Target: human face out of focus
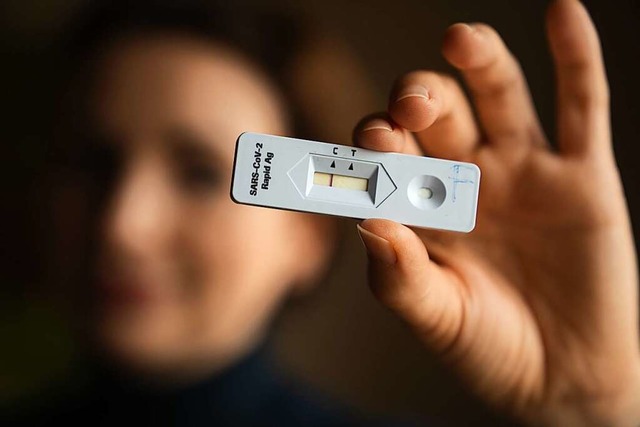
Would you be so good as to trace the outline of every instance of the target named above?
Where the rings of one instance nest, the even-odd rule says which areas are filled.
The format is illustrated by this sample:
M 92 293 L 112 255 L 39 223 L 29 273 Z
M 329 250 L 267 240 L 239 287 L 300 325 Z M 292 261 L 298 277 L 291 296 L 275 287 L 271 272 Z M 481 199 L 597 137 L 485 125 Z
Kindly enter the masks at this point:
M 117 161 L 98 228 L 95 274 L 96 295 L 89 334 L 103 352 L 127 368 L 148 373 L 187 376 L 220 367 L 247 351 L 259 338 L 269 318 L 294 283 L 303 282 L 315 274 L 324 258 L 322 236 L 327 234 L 314 217 L 305 214 L 248 207 L 234 204 L 228 195 L 235 140 L 243 130 L 282 134 L 287 132 L 285 115 L 276 93 L 264 76 L 230 48 L 180 35 L 147 35 L 114 42 L 101 57 L 91 97 L 92 129 Z

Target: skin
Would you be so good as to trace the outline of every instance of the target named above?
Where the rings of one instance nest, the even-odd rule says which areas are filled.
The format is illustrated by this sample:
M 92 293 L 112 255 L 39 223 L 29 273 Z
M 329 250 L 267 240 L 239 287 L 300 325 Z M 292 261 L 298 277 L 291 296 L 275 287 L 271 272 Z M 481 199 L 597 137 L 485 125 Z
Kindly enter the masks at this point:
M 637 261 L 624 197 L 611 146 L 607 84 L 597 36 L 584 8 L 575 0 L 556 0 L 548 10 L 549 39 L 558 75 L 558 149 L 553 151 L 541 129 L 518 65 L 494 30 L 484 25 L 455 25 L 448 30 L 442 52 L 459 69 L 472 93 L 479 122 L 475 122 L 471 105 L 453 78 L 423 70 L 401 77 L 392 90 L 388 111 L 365 118 L 355 130 L 355 142 L 362 147 L 476 162 L 483 170 L 477 228 L 468 236 L 411 229 L 386 220 L 366 220 L 358 226 L 370 258 L 370 282 L 375 295 L 402 318 L 485 400 L 533 425 L 599 425 L 634 426 L 640 422 L 640 356 L 638 352 Z M 92 314 L 85 326 L 100 352 L 126 370 L 156 381 L 189 382 L 227 366 L 255 345 L 282 299 L 298 285 L 316 276 L 329 251 L 327 222 L 309 215 L 234 205 L 228 195 L 233 142 L 242 130 L 288 134 L 286 115 L 275 91 L 258 70 L 231 49 L 183 36 L 165 34 L 121 40 L 110 46 L 100 59 L 91 105 L 93 130 L 120 161 L 96 231 L 95 297 L 87 306 Z
M 239 54 L 227 47 L 177 34 L 147 34 L 118 40 L 109 46 L 99 60 L 90 100 L 92 139 L 100 141 L 100 149 L 113 154 L 116 160 L 97 227 L 94 298 L 90 301 L 87 333 L 102 356 L 124 370 L 155 382 L 180 383 L 196 380 L 232 363 L 256 345 L 281 301 L 291 292 L 308 284 L 324 265 L 329 252 L 331 237 L 329 222 L 317 216 L 243 206 L 232 203 L 229 193 L 235 139 L 245 130 L 286 135 L 288 131 L 287 117 L 276 91 L 260 71 Z
M 442 54 L 461 73 L 474 98 L 470 102 L 453 78 L 430 71 L 415 71 L 400 78 L 392 89 L 388 110 L 363 119 L 354 133 L 357 145 L 376 150 L 421 154 L 477 163 L 483 172 L 476 230 L 466 235 L 408 228 L 387 220 L 365 220 L 358 227 L 369 256 L 370 284 L 375 295 L 410 326 L 427 346 L 440 355 L 482 399 L 532 425 L 581 426 L 640 426 L 640 370 L 637 261 L 625 198 L 613 155 L 609 117 L 609 92 L 597 34 L 585 8 L 576 0 L 556 0 L 550 5 L 547 17 L 548 38 L 557 73 L 557 149 L 552 148 L 539 123 L 520 67 L 496 32 L 484 24 L 456 24 L 447 31 Z

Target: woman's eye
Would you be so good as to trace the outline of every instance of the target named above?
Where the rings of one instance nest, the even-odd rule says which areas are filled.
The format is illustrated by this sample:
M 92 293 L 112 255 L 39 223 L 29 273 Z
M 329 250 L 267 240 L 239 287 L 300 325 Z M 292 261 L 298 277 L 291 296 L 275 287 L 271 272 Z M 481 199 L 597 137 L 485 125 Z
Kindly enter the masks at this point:
M 180 178 L 182 186 L 188 190 L 197 191 L 204 191 L 214 189 L 217 187 L 220 181 L 220 175 L 218 170 L 214 167 L 207 165 L 187 165 L 180 172 Z
M 75 172 L 80 173 L 94 184 L 105 186 L 111 185 L 118 175 L 122 166 L 122 156 L 118 149 L 112 144 L 105 144 L 100 141 L 93 139 L 87 139 L 82 141 L 78 146 L 74 145 L 74 149 L 72 154 L 65 156 L 65 165 Z

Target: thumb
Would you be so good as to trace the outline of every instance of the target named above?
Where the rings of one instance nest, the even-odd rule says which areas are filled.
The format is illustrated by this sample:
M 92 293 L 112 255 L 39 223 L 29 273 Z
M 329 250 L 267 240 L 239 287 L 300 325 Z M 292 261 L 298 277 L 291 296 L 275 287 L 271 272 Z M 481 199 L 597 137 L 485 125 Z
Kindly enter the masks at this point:
M 410 325 L 423 341 L 439 353 L 447 353 L 453 348 L 460 334 L 464 318 L 465 302 L 462 283 L 454 273 L 431 260 L 424 243 L 410 228 L 391 221 L 378 219 L 370 219 L 362 222 L 357 228 L 368 255 L 369 263 L 369 282 L 374 295 L 384 304 Z

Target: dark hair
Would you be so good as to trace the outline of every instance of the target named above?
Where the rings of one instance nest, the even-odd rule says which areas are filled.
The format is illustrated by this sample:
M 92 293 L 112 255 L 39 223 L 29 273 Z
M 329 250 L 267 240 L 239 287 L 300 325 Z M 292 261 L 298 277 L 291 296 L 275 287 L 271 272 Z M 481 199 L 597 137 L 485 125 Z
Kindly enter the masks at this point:
M 115 39 L 132 35 L 157 32 L 175 32 L 228 45 L 242 54 L 269 78 L 279 90 L 284 100 L 294 133 L 304 135 L 310 128 L 308 121 L 296 104 L 296 97 L 291 93 L 287 79 L 289 66 L 295 59 L 309 38 L 309 21 L 300 14 L 289 8 L 285 10 L 251 0 L 138 0 L 134 1 L 118 0 L 99 0 L 81 8 L 60 39 L 59 50 L 67 80 L 71 80 L 70 84 L 60 83 L 65 93 L 58 97 L 64 106 L 59 105 L 58 111 L 63 112 L 63 116 L 55 119 L 54 127 L 69 127 L 68 121 L 83 114 L 83 106 L 77 104 L 79 96 L 78 90 L 83 91 L 86 76 L 82 75 L 106 46 Z M 69 88 L 79 84 L 83 86 L 69 92 Z
M 283 71 L 287 65 L 295 56 L 306 37 L 301 17 L 291 12 L 267 7 L 262 3 L 245 0 L 222 1 L 218 0 L 141 0 L 132 1 L 117 0 L 93 2 L 90 7 L 81 11 L 63 41 L 64 50 L 72 62 L 86 60 L 113 38 L 131 33 L 154 31 L 176 31 L 210 40 L 226 42 L 246 55 L 265 71 L 273 79 L 280 82 Z

